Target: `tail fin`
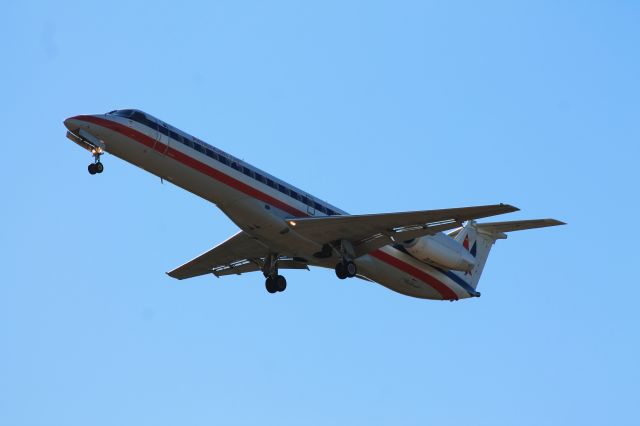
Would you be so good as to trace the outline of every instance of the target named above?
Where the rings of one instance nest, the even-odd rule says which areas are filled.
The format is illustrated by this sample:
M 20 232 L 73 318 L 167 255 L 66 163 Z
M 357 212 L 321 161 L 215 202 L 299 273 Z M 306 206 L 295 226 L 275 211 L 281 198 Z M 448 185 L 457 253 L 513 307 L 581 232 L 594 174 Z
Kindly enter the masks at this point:
M 468 272 L 452 271 L 468 284 L 475 290 L 476 289 L 490 251 L 496 240 L 507 238 L 506 232 L 561 225 L 566 223 L 551 219 L 538 219 L 534 220 L 512 221 L 486 223 L 479 224 L 474 221 L 469 221 L 465 226 L 450 233 L 449 235 L 462 244 L 476 259 L 476 264 L 472 271 Z

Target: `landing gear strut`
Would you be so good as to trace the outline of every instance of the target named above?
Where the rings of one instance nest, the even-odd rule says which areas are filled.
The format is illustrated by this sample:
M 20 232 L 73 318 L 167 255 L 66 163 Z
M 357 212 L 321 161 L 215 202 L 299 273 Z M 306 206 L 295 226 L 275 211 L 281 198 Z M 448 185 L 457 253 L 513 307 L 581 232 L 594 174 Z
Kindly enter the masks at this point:
M 265 282 L 265 286 L 267 291 L 272 294 L 277 292 L 281 292 L 285 290 L 287 285 L 286 278 L 278 274 L 277 262 L 278 258 L 278 254 L 270 254 L 265 258 L 265 262 L 262 269 L 264 275 L 266 279 Z
M 103 152 L 102 148 L 97 148 L 91 151 L 94 157 L 94 163 L 89 164 L 88 169 L 89 173 L 92 175 L 98 174 L 103 172 L 104 168 L 103 164 L 100 161 L 100 157 L 103 153 Z

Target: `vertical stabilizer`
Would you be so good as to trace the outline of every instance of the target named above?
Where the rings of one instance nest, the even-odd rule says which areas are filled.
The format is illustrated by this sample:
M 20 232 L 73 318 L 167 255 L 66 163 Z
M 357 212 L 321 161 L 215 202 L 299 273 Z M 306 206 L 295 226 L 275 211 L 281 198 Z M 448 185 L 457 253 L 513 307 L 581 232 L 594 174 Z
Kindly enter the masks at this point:
M 485 229 L 474 221 L 469 221 L 455 236 L 455 240 L 464 246 L 476 260 L 476 264 L 470 272 L 452 271 L 468 284 L 475 290 L 477 286 L 488 257 L 490 251 L 494 243 L 498 239 L 505 239 L 507 236 L 503 233 Z

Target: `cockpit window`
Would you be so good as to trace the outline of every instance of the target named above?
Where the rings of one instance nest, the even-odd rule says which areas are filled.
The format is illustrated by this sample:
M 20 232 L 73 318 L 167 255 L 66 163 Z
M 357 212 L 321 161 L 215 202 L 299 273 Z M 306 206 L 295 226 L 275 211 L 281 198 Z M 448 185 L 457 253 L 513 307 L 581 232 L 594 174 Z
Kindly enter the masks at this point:
M 124 109 L 126 110 L 115 110 L 109 113 L 110 114 L 123 117 L 129 117 L 133 115 L 134 114 L 134 110 L 128 109 Z
M 145 123 L 147 119 L 144 113 L 143 113 L 139 111 L 134 111 L 131 115 L 131 117 L 132 119 L 141 123 Z

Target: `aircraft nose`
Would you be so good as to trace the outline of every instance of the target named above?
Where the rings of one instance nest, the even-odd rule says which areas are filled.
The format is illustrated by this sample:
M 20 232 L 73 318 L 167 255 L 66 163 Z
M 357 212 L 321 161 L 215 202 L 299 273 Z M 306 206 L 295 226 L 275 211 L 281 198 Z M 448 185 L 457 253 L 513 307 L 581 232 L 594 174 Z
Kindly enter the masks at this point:
M 89 124 L 89 120 L 86 118 L 90 117 L 86 115 L 78 115 L 67 118 L 63 122 L 66 128 L 72 132 L 74 132 L 80 129 L 85 127 Z
M 75 116 L 65 119 L 63 122 L 66 128 L 71 131 L 75 131 L 81 127 L 81 123 L 80 116 Z

